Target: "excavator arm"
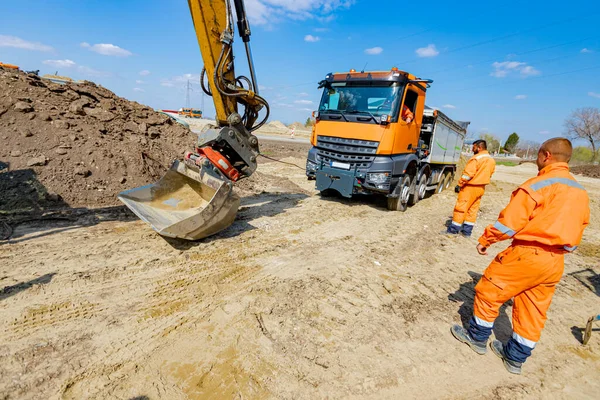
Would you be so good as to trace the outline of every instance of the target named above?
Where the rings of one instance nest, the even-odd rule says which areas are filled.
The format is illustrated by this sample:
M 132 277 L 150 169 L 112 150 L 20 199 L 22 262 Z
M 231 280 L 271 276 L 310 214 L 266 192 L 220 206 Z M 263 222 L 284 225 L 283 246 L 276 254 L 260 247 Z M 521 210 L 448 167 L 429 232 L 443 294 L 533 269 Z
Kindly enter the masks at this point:
M 243 0 L 233 0 L 239 35 L 244 43 L 251 78 L 235 75 L 233 48 L 234 32 L 234 19 L 230 0 L 187 0 L 204 64 L 200 81 L 203 91 L 213 98 L 216 112 L 216 126 L 204 130 L 198 137 L 198 142 L 194 150 L 185 152 L 182 162 L 176 160 L 164 176 L 157 183 L 119 193 L 118 198 L 139 217 L 151 225 L 159 234 L 170 237 L 197 240 L 214 234 L 229 226 L 234 220 L 241 201 L 233 191 L 233 182 L 249 176 L 256 170 L 259 151 L 258 140 L 252 133 L 267 121 L 269 114 L 268 102 L 259 95 L 250 46 L 250 31 Z M 263 108 L 265 112 L 261 121 L 257 123 L 260 112 Z

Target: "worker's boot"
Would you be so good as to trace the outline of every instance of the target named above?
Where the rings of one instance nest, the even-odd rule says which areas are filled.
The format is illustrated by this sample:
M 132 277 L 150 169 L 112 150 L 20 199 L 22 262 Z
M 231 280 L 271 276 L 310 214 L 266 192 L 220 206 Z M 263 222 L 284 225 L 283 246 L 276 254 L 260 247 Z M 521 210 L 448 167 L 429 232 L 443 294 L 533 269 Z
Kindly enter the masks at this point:
M 462 225 L 453 221 L 448 225 L 447 230 L 445 233 L 450 234 L 457 235 L 461 231 Z
M 490 348 L 492 349 L 493 353 L 503 360 L 504 365 L 507 371 L 513 374 L 521 374 L 522 363 L 508 359 L 504 350 L 504 346 L 501 342 L 497 340 L 493 340 L 490 344 Z
M 472 234 L 472 233 L 474 226 L 472 223 L 466 222 L 465 222 L 462 227 L 462 232 L 461 230 L 462 235 L 466 237 L 470 237 Z
M 481 342 L 475 341 L 470 335 L 466 329 L 459 325 L 452 325 L 451 332 L 455 338 L 461 342 L 466 344 L 474 351 L 478 354 L 482 355 L 486 354 L 487 350 L 486 345 L 488 341 Z

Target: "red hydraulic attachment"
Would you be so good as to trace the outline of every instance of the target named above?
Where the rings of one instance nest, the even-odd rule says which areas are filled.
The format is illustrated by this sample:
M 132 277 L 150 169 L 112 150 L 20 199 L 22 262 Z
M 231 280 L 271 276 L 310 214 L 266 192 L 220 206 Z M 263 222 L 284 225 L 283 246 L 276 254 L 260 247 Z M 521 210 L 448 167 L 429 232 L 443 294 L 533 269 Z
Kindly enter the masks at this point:
M 187 160 L 193 160 L 196 165 L 201 166 L 204 159 L 207 159 L 220 170 L 230 179 L 235 182 L 239 179 L 240 175 L 239 171 L 233 167 L 233 165 L 220 153 L 209 147 L 203 147 L 201 148 L 196 148 L 197 154 L 186 152 L 184 158 Z

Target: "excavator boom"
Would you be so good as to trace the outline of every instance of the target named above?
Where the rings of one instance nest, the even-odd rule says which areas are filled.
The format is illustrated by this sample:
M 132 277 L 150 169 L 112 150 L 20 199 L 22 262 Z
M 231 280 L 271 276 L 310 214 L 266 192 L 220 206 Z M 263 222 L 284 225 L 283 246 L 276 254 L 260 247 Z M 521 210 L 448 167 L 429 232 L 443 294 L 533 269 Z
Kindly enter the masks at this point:
M 205 130 L 198 135 L 198 141 L 194 151 L 186 151 L 182 161 L 175 161 L 168 172 L 157 183 L 119 193 L 118 198 L 139 217 L 150 224 L 160 235 L 191 240 L 197 240 L 216 233 L 230 225 L 234 220 L 241 200 L 233 191 L 233 182 L 250 176 L 257 168 L 256 158 L 259 154 L 258 140 L 252 133 L 267 121 L 269 114 L 269 104 L 258 93 L 250 45 L 250 28 L 247 19 L 243 0 L 233 0 L 237 18 L 238 33 L 245 45 L 251 78 L 235 75 L 233 50 L 234 24 L 231 0 L 187 0 L 204 64 L 201 75 L 200 83 L 204 92 L 213 98 L 216 112 L 216 126 Z M 258 124 L 259 112 L 264 109 L 266 114 Z

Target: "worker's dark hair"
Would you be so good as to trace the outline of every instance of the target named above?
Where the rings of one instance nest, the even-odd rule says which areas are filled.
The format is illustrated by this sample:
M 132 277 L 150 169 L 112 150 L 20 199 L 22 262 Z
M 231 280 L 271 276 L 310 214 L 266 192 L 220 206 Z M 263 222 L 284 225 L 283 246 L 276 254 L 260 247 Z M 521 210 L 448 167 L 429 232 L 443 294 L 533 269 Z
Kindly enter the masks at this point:
M 487 150 L 487 142 L 485 140 L 481 140 L 481 139 L 473 142 L 473 145 L 476 145 L 481 148 L 485 150 Z

